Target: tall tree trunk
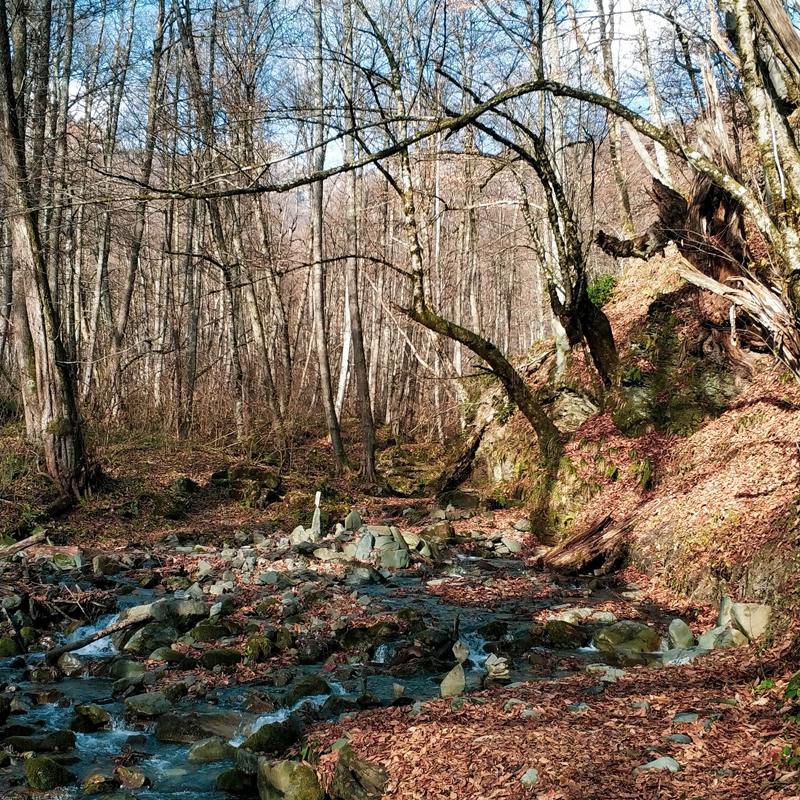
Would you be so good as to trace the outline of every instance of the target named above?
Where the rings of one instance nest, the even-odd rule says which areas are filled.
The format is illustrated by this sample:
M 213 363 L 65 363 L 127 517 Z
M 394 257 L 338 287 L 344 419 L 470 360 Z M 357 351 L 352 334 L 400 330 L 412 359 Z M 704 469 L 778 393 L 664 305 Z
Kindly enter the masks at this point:
M 80 498 L 89 487 L 91 475 L 84 445 L 82 424 L 76 403 L 74 375 L 69 365 L 63 339 L 63 329 L 50 287 L 36 212 L 36 200 L 32 195 L 27 168 L 25 142 L 17 111 L 6 3 L 0 3 L 0 160 L 3 164 L 10 216 L 12 254 L 23 291 L 18 306 L 17 325 L 21 327 L 23 360 L 22 373 L 26 388 L 23 392 L 30 438 L 41 446 L 48 472 L 64 492 Z M 41 69 L 37 74 L 41 80 L 47 80 L 47 72 Z
M 325 318 L 325 278 L 323 240 L 323 181 L 316 181 L 311 188 L 312 254 L 315 331 L 315 340 L 323 405 L 337 471 L 347 464 L 334 403 Z M 324 130 L 323 58 L 322 53 L 322 0 L 313 0 L 314 47 L 314 103 L 313 142 L 314 146 L 312 165 L 315 172 L 321 172 L 324 168 L 325 155 Z

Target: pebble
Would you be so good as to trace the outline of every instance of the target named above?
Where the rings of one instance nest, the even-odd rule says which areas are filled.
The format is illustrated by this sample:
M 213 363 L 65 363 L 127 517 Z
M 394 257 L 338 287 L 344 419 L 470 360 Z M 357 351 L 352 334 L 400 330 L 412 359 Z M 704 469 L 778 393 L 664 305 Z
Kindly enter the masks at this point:
M 526 787 L 531 787 L 536 785 L 539 781 L 539 775 L 537 770 L 533 768 L 529 768 L 523 775 L 520 780 L 521 784 Z

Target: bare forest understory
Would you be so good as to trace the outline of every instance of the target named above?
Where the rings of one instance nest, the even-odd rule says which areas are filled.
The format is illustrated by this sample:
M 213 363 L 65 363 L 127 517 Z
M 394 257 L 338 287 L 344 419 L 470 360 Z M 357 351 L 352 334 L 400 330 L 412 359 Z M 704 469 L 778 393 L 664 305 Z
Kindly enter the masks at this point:
M 69 511 L 47 510 L 60 494 L 32 459 L 13 419 L 3 429 L 0 516 L 8 550 L 0 552 L 3 600 L 0 711 L 0 796 L 178 798 L 191 787 L 209 797 L 367 798 L 712 798 L 788 800 L 799 797 L 797 543 L 800 388 L 768 355 L 738 366 L 722 359 L 701 319 L 706 296 L 679 280 L 674 259 L 630 263 L 606 308 L 629 379 L 606 409 L 598 409 L 591 371 L 577 350 L 558 390 L 543 403 L 562 428 L 564 455 L 543 509 L 538 450 L 527 423 L 490 379 L 479 390 L 466 449 L 380 433 L 376 461 L 379 482 L 367 485 L 354 471 L 335 472 L 329 439 L 311 430 L 294 448 L 291 468 L 281 470 L 239 450 L 125 434 L 91 444 L 105 478 L 100 490 Z M 544 341 L 516 363 L 534 389 L 546 394 L 551 344 Z M 345 448 L 358 450 L 356 421 L 343 427 Z M 27 536 L 36 541 L 16 553 L 12 543 Z M 116 632 L 94 643 L 91 636 L 109 626 Z

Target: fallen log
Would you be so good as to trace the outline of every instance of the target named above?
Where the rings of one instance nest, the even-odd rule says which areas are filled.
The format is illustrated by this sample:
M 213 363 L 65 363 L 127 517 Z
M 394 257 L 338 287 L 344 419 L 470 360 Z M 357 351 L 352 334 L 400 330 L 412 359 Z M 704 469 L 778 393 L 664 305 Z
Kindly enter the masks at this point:
M 624 519 L 618 523 L 611 525 L 612 515 L 606 514 L 593 520 L 587 527 L 559 545 L 551 549 L 542 559 L 543 567 L 555 572 L 576 573 L 581 571 L 594 561 L 604 558 L 603 569 L 607 571 L 619 557 L 629 533 L 633 530 L 644 515 L 645 506 L 641 504 Z M 647 512 L 651 514 L 660 503 L 647 505 Z
M 46 653 L 45 660 L 48 665 L 55 664 L 62 655 L 82 648 L 98 640 L 133 626 L 142 624 L 142 618 L 136 617 L 115 622 L 103 629 L 81 639 L 50 650 Z
M 5 559 L 26 548 L 45 540 L 46 536 L 46 530 L 40 530 L 29 537 L 8 546 L 0 548 L 0 559 Z

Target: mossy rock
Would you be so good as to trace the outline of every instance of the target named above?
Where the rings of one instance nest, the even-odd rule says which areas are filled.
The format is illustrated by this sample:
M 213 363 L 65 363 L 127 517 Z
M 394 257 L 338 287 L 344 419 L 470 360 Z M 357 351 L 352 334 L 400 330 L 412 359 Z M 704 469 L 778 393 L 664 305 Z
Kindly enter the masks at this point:
M 261 759 L 258 764 L 257 781 L 261 800 L 323 800 L 325 794 L 313 769 L 306 765 L 297 761 L 281 761 L 271 762 Z
M 188 688 L 186 684 L 181 681 L 177 681 L 177 682 L 164 686 L 162 692 L 167 699 L 172 703 L 176 703 L 188 694 Z
M 300 699 L 307 697 L 330 694 L 331 690 L 329 685 L 320 675 L 308 675 L 303 678 L 287 693 L 286 700 L 286 705 L 290 707 L 294 706 Z
M 251 662 L 260 663 L 270 658 L 273 654 L 276 646 L 266 637 L 262 635 L 253 635 L 248 638 L 244 648 L 244 654 Z
M 292 728 L 279 723 L 266 723 L 240 745 L 241 749 L 252 752 L 258 752 L 276 755 L 282 755 L 298 741 L 297 736 Z
M 25 763 L 25 774 L 28 784 L 33 788 L 40 791 L 46 791 L 70 785 L 75 779 L 74 774 L 70 771 L 50 758 L 42 756 L 28 759 Z
M 279 650 L 283 650 L 291 648 L 294 643 L 291 633 L 287 627 L 283 626 L 277 630 L 277 633 L 275 643 Z
M 85 705 L 79 705 L 74 708 L 74 716 L 71 722 L 70 726 L 73 731 L 84 733 L 91 733 L 103 729 L 111 728 L 111 716 L 107 711 L 97 704 L 87 704 Z
M 613 624 L 600 631 L 594 638 L 594 644 L 600 650 L 606 653 L 618 650 L 639 653 L 655 652 L 660 648 L 661 638 L 655 630 L 643 624 L 633 621 L 625 620 Z
M 204 643 L 210 643 L 218 641 L 223 638 L 235 636 L 241 634 L 241 627 L 229 619 L 215 617 L 211 620 L 204 621 L 195 626 L 188 634 L 197 642 Z
M 268 618 L 276 616 L 278 614 L 280 606 L 279 601 L 275 598 L 267 598 L 258 604 L 255 610 L 257 616 L 264 618 Z
M 217 776 L 215 788 L 220 791 L 235 795 L 252 796 L 257 796 L 258 792 L 256 776 L 248 774 L 241 770 L 233 768 L 224 771 Z
M 100 773 L 91 773 L 81 781 L 81 788 L 84 796 L 92 796 L 92 795 L 113 793 L 117 789 L 118 784 L 115 778 L 111 775 Z
M 8 658 L 16 656 L 20 654 L 19 648 L 16 642 L 11 637 L 2 637 L 0 640 L 0 658 Z
M 545 624 L 547 635 L 554 648 L 561 649 L 576 649 L 587 645 L 591 637 L 589 633 L 578 626 L 562 620 L 550 620 Z
M 412 607 L 404 607 L 395 612 L 396 619 L 400 622 L 413 622 L 421 619 L 422 615 L 420 611 Z
M 242 654 L 234 650 L 222 649 L 215 649 L 204 652 L 200 660 L 203 666 L 208 669 L 212 669 L 217 666 L 224 668 L 231 668 L 242 662 Z

